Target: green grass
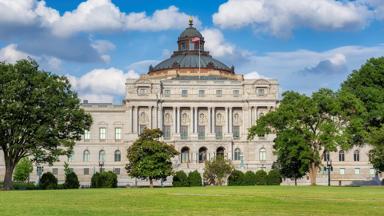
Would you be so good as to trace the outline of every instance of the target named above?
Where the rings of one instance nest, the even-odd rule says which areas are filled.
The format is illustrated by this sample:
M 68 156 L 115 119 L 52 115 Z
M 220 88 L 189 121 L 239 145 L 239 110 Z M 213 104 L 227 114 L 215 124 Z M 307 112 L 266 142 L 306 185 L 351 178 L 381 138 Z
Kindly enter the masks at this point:
M 65 215 L 74 216 L 79 215 L 83 216 L 90 215 L 108 215 L 112 216 L 121 215 L 175 215 L 179 216 L 186 215 L 306 215 L 384 215 L 384 187 L 304 187 L 282 186 L 255 186 L 251 187 L 207 187 L 185 188 L 159 188 L 155 189 L 143 188 L 113 189 L 54 190 L 48 191 L 0 191 L 0 215 L 4 216 L 13 215 L 34 215 L 38 216 L 47 215 Z

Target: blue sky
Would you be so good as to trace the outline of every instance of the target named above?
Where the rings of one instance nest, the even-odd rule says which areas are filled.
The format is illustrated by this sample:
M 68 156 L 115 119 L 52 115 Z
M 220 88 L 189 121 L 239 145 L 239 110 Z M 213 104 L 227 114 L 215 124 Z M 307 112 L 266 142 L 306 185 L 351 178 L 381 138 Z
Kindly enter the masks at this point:
M 308 94 L 322 87 L 336 89 L 352 70 L 359 68 L 368 58 L 382 56 L 384 49 L 384 0 L 357 0 L 351 1 L 319 0 L 315 1 L 301 0 L 170 0 L 82 0 L 63 1 L 51 0 L 40 1 L 36 0 L 0 0 L 0 61 L 12 62 L 30 56 L 37 60 L 44 70 L 68 76 L 74 88 L 78 91 L 81 98 L 96 102 L 118 102 L 124 94 L 124 79 L 129 78 L 136 78 L 141 74 L 145 74 L 150 64 L 155 64 L 168 57 L 175 48 L 178 35 L 187 25 L 189 16 L 193 16 L 195 24 L 204 35 L 207 48 L 213 56 L 230 66 L 234 65 L 237 73 L 244 74 L 246 78 L 255 78 L 264 77 L 277 79 L 283 91 L 294 90 Z

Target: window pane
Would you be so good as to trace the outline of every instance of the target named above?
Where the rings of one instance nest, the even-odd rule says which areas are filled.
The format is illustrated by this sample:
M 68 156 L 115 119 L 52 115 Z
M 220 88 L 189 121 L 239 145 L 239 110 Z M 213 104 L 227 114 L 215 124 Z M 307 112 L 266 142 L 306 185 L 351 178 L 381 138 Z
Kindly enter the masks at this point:
M 239 90 L 233 90 L 233 93 L 234 97 L 238 97 L 239 95 Z
M 180 129 L 181 135 L 180 133 L 181 139 L 187 139 L 188 137 L 188 126 L 181 126 Z
M 140 125 L 139 128 L 139 134 L 143 133 L 143 132 L 146 127 L 146 125 Z
M 99 139 L 101 140 L 105 140 L 106 138 L 106 128 L 102 127 L 103 128 L 99 128 Z
M 238 140 L 240 137 L 240 127 L 238 126 L 233 126 L 233 132 L 232 130 L 233 134 L 233 138 L 236 140 Z
M 223 136 L 222 131 L 222 126 L 215 126 L 215 131 L 216 139 L 222 139 Z
M 222 90 L 216 90 L 216 95 L 217 97 L 221 97 L 222 95 Z
M 345 173 L 345 169 L 344 168 L 340 168 L 339 170 L 339 174 L 342 175 L 346 174 Z
M 121 128 L 115 128 L 115 139 L 117 140 L 121 140 Z
M 205 138 L 205 126 L 198 126 L 197 131 L 198 129 L 198 139 L 200 140 L 204 140 Z
M 188 91 L 186 90 L 182 90 L 182 97 L 187 97 L 188 95 Z
M 120 175 L 120 168 L 114 168 L 113 171 L 116 175 Z
M 164 95 L 165 97 L 169 97 L 171 93 L 172 92 L 168 89 L 166 90 L 164 90 Z
M 84 133 L 84 140 L 90 140 L 90 131 L 89 130 L 85 130 Z
M 360 168 L 355 168 L 355 174 L 358 175 L 360 174 Z
M 121 152 L 118 150 L 116 150 L 114 156 L 114 161 L 117 162 L 121 161 Z
M 164 126 L 163 129 L 163 134 L 164 140 L 169 140 L 170 138 L 170 126 Z
M 84 168 L 83 173 L 84 171 L 84 175 L 89 175 L 89 168 Z

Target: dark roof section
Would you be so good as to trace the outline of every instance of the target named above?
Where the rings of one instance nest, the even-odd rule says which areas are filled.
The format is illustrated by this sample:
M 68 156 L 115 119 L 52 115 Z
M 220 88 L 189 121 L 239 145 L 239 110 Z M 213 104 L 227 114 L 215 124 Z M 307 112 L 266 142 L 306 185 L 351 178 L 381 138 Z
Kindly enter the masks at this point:
M 161 62 L 153 68 L 154 71 L 166 69 L 179 68 L 198 68 L 199 66 L 199 56 L 195 54 L 188 54 L 186 55 L 175 55 L 170 58 L 165 60 Z M 208 55 L 206 56 L 201 54 L 200 59 L 200 67 L 203 68 L 209 68 L 221 70 L 231 71 L 231 68 L 230 68 L 223 63 L 215 59 Z
M 220 76 L 199 76 L 201 77 L 197 76 L 178 76 L 172 79 L 175 80 L 229 80 L 228 78 Z
M 202 34 L 195 28 L 193 27 L 189 27 L 187 28 L 180 34 L 179 38 L 192 37 L 198 37 L 202 38 L 203 37 Z

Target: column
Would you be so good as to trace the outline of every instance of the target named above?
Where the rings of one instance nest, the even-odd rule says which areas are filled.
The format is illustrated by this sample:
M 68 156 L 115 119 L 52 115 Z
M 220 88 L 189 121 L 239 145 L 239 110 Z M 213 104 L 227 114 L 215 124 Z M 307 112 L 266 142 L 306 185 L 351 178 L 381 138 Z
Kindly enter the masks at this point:
M 229 129 L 228 118 L 228 107 L 225 107 L 225 114 L 224 112 L 225 118 L 225 122 L 224 133 L 229 133 Z
M 155 116 L 154 121 L 154 128 L 159 128 L 158 123 L 159 114 L 159 110 L 158 106 L 155 106 L 154 109 Z
M 128 106 L 127 112 L 128 114 L 128 133 L 132 133 L 132 106 Z
M 179 106 L 177 109 L 177 133 L 180 133 L 180 129 L 181 121 L 180 122 L 181 118 L 181 109 Z
M 193 111 L 193 107 L 190 107 L 190 115 L 189 120 L 190 118 L 189 135 L 188 133 L 189 137 L 194 133 L 194 124 Z
M 195 126 L 194 130 L 196 134 L 197 133 L 198 119 L 198 107 L 195 107 L 194 110 L 195 115 L 194 116 L 195 121 L 194 122 L 194 128 Z
M 212 127 L 211 119 L 212 121 L 211 115 L 212 113 L 211 112 L 212 108 L 210 107 L 208 107 L 208 131 L 210 135 L 212 132 L 211 125 Z
M 252 118 L 248 118 L 248 122 L 247 129 L 251 127 L 253 125 Z M 248 116 L 252 116 L 252 111 L 251 107 L 248 107 Z
M 137 107 L 132 108 L 134 109 L 133 114 L 133 133 L 138 133 L 137 126 L 138 128 L 138 108 L 140 107 L 135 106 Z
M 246 134 L 246 117 L 245 115 L 247 111 L 245 106 L 243 107 L 242 108 L 242 118 L 243 122 L 242 120 L 243 126 L 241 132 L 241 134 L 244 134 L 242 135 Z
M 162 131 L 163 129 L 163 116 L 164 116 L 163 112 L 163 108 L 161 104 L 159 106 L 158 124 L 158 126 Z
M 229 133 L 232 133 L 233 127 L 233 107 L 230 107 L 229 110 Z
M 178 108 L 174 107 L 173 108 L 173 120 L 172 118 L 173 122 L 173 125 L 172 123 L 173 127 L 174 130 L 173 130 L 175 134 L 177 133 L 177 129 L 176 125 L 177 125 L 176 121 L 177 113 L 176 114 L 177 110 L 176 109 Z
M 149 128 L 152 129 L 153 129 L 153 106 L 149 106 L 148 109 L 149 109 L 149 113 L 150 117 L 149 118 L 150 122 L 149 123 Z

